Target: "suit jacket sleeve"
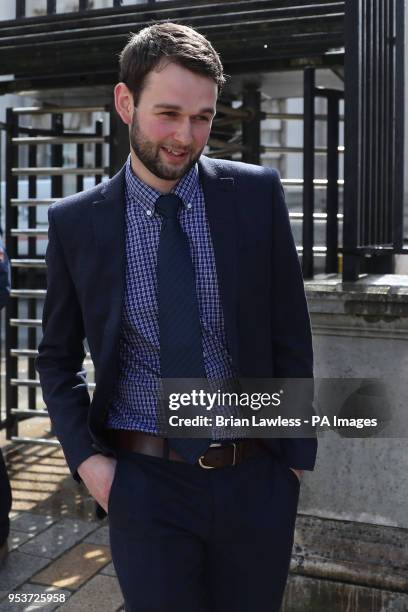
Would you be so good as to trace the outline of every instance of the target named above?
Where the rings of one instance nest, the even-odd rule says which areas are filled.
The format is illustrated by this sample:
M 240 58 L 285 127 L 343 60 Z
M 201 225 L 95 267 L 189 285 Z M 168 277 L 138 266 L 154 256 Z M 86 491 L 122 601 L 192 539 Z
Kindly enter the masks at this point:
M 43 337 L 39 346 L 36 367 L 39 373 L 43 394 L 55 433 L 61 444 L 69 467 L 76 480 L 80 480 L 76 470 L 80 463 L 95 452 L 88 429 L 87 422 L 90 400 L 87 388 L 86 373 L 83 369 L 85 336 L 81 310 L 56 227 L 54 207 L 50 207 L 48 216 L 49 220 L 49 240 L 46 254 L 47 272 L 47 291 L 43 314 Z
M 286 206 L 283 189 L 278 174 L 274 172 L 273 222 L 272 237 L 272 286 L 275 295 L 272 300 L 272 337 L 274 361 L 274 378 L 299 378 L 304 379 L 313 378 L 313 354 L 311 328 L 302 274 L 295 244 L 291 231 L 288 211 Z M 284 460 L 287 465 L 296 469 L 313 470 L 317 451 L 317 441 L 315 437 L 305 438 L 293 438 L 281 438 L 281 448 Z M 313 407 L 313 384 L 307 386 L 305 398 L 304 414 L 312 413 Z

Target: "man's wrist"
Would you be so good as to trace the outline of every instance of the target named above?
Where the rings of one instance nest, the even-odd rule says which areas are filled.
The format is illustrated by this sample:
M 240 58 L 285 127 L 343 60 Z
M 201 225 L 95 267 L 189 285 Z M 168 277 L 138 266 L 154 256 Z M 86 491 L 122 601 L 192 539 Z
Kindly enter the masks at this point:
M 304 471 L 305 470 L 302 470 L 290 467 L 289 469 L 290 469 L 295 473 L 299 480 L 300 481 L 301 481 Z
M 81 480 L 83 480 L 83 475 L 85 475 L 88 467 L 93 461 L 92 457 L 93 458 L 99 456 L 103 456 L 102 453 L 92 453 L 77 466 L 76 472 Z

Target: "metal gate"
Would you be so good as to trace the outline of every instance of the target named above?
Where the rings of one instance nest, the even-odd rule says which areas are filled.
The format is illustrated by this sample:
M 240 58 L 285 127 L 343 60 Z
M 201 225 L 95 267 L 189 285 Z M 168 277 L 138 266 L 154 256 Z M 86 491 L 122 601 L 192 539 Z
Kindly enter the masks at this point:
M 6 361 L 6 428 L 7 438 L 20 442 L 34 442 L 33 438 L 19 435 L 19 422 L 31 417 L 49 417 L 43 402 L 39 381 L 36 375 L 34 361 L 41 336 L 41 317 L 46 288 L 45 252 L 47 241 L 47 209 L 50 204 L 65 196 L 90 187 L 109 175 L 109 128 L 110 114 L 109 107 L 27 107 L 7 109 L 6 180 L 6 242 L 12 268 L 12 290 L 6 313 L 6 337 L 5 341 Z M 34 439 L 36 443 L 58 445 L 50 430 L 44 436 Z M 88 369 L 92 370 L 88 355 Z

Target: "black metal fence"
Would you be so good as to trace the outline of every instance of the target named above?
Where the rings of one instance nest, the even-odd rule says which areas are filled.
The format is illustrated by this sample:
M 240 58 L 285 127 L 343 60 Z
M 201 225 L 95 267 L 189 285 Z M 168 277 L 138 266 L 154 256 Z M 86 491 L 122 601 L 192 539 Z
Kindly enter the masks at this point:
M 400 0 L 361 0 L 346 3 L 346 55 L 345 68 L 346 136 L 347 148 L 345 162 L 346 177 L 344 241 L 345 280 L 356 280 L 359 271 L 393 272 L 392 260 L 394 254 L 404 252 L 403 235 L 404 86 L 404 57 L 405 3 Z
M 0 430 L 8 425 L 6 410 L 5 393 L 5 386 L 4 382 L 5 374 L 5 344 L 6 322 L 5 310 L 4 308 L 0 310 Z M 4 155 L 6 147 L 7 129 L 7 124 L 0 121 L 0 227 L 3 232 L 5 225 L 5 182 L 4 178 L 5 166 L 5 157 Z
M 315 87 L 315 68 L 309 67 L 304 70 L 304 131 L 303 154 L 303 223 L 302 232 L 303 240 L 302 265 L 304 278 L 313 278 L 314 272 L 314 253 L 315 241 L 314 236 L 315 216 L 314 212 L 315 176 L 315 98 L 324 97 L 327 101 L 327 114 L 326 119 L 327 125 L 326 178 L 326 252 L 325 273 L 337 273 L 339 268 L 338 262 L 339 240 L 339 155 L 344 153 L 344 148 L 339 146 L 340 102 L 344 97 L 344 91 L 335 89 Z
M 85 177 L 91 177 L 93 184 L 98 183 L 110 170 L 103 165 L 103 146 L 109 144 L 109 138 L 103 135 L 103 127 L 100 119 L 96 120 L 93 131 L 77 132 L 64 126 L 64 113 L 86 113 L 93 118 L 93 113 L 102 114 L 108 112 L 104 107 L 47 108 L 23 107 L 7 109 L 6 184 L 6 244 L 12 267 L 12 289 L 6 312 L 5 364 L 6 418 L 7 437 L 19 441 L 27 441 L 18 436 L 18 421 L 34 416 L 47 417 L 47 413 L 43 406 L 39 384 L 34 365 L 38 344 L 41 338 L 41 316 L 46 284 L 44 255 L 47 238 L 47 208 L 51 203 L 68 194 L 63 181 L 70 177 L 70 191 L 77 191 L 89 186 L 84 184 Z M 46 116 L 49 127 L 33 126 L 33 119 L 37 116 Z M 64 146 L 75 152 L 71 163 L 67 163 Z M 85 163 L 85 147 L 91 145 L 92 149 L 87 156 L 88 163 Z M 49 166 L 41 165 L 41 160 L 49 158 Z

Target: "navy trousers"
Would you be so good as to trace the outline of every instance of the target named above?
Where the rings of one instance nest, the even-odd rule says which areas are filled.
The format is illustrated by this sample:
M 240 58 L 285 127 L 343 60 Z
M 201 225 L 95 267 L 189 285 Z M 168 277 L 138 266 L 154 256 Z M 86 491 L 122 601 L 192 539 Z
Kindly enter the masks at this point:
M 247 460 L 239 465 L 207 470 L 184 463 L 128 452 L 120 452 L 108 507 L 112 557 L 128 612 L 279 612 L 289 568 L 300 485 L 297 476 L 285 465 L 268 453 Z
M 12 502 L 11 491 L 9 480 L 4 460 L 1 449 L 0 450 L 0 545 L 2 545 L 6 540 L 9 534 L 9 514 Z

